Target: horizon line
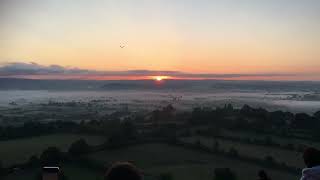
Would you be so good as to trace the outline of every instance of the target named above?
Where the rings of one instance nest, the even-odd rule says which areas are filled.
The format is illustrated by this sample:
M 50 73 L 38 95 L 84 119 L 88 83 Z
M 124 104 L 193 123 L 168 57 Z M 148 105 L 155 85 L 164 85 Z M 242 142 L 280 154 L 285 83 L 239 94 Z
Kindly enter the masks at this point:
M 320 80 L 295 80 L 287 79 L 289 80 L 283 79 L 278 79 L 280 80 L 274 79 L 207 79 L 201 78 L 197 79 L 185 78 L 186 79 L 175 78 L 171 78 L 169 79 L 163 79 L 162 81 L 208 81 L 241 81 L 260 82 L 316 82 L 316 83 L 320 82 Z M 53 78 L 49 79 L 37 78 L 15 77 L 1 77 L 0 75 L 0 80 L 2 79 L 6 79 L 25 80 L 44 81 L 157 81 L 154 79 L 74 79 L 70 78 L 70 79 L 65 78 L 63 79 Z
M 23 62 L 11 62 L 0 66 L 0 78 L 10 78 L 33 79 L 57 79 L 90 80 L 148 80 L 162 79 L 166 80 L 170 79 L 181 80 L 237 80 L 280 81 L 320 81 L 320 74 L 315 72 L 305 73 L 289 73 L 285 72 L 281 73 L 277 72 L 243 73 L 203 73 L 189 72 L 170 70 L 153 70 L 143 69 L 110 71 L 106 70 L 99 70 L 83 69 L 75 67 L 66 67 L 58 65 L 43 65 L 32 62 L 27 63 Z

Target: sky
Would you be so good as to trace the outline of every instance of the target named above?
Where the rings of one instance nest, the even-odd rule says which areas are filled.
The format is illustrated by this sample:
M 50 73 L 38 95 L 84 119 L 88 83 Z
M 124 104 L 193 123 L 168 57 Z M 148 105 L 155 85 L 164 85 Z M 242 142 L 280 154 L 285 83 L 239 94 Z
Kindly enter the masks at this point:
M 108 79 L 143 79 L 155 76 L 163 76 L 169 78 L 197 79 L 302 80 L 320 80 L 320 0 L 174 0 L 40 0 L 0 0 L 0 77 L 55 78 Z

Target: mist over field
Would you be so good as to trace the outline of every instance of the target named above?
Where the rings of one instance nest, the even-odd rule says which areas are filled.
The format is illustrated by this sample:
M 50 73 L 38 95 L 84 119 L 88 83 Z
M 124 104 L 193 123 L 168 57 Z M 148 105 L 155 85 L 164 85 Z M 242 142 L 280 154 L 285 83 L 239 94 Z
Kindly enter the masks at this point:
M 67 177 L 78 177 L 82 180 L 86 180 L 96 176 L 101 180 L 104 166 L 119 161 L 133 162 L 146 172 L 146 177 L 155 180 L 163 176 L 169 176 L 174 179 L 182 179 L 193 180 L 202 177 L 207 180 L 212 179 L 213 173 L 218 177 L 220 171 L 237 176 L 240 180 L 253 179 L 258 171 L 264 170 L 272 177 L 283 179 L 297 179 L 303 165 L 302 153 L 309 145 L 318 148 L 320 107 L 320 82 L 304 81 L 238 81 L 216 80 L 111 80 L 104 81 L 82 80 L 41 80 L 1 78 L 0 83 L 0 150 L 0 158 L 5 168 L 7 180 L 15 180 L 25 176 L 29 180 L 40 173 L 36 170 L 45 162 L 52 162 L 44 157 L 49 151 L 65 153 L 61 160 L 55 159 L 54 164 L 62 167 Z M 16 166 L 21 167 L 23 171 L 13 170 Z
M 181 110 L 190 110 L 194 107 L 199 106 L 206 106 L 215 107 L 230 103 L 236 107 L 240 107 L 246 104 L 256 107 L 262 107 L 271 110 L 282 110 L 287 111 L 312 113 L 320 109 L 320 82 L 258 81 L 233 81 L 211 80 L 166 80 L 162 82 L 156 82 L 152 80 L 128 81 L 100 81 L 66 80 L 35 80 L 13 79 L 0 79 L 0 103 L 1 107 L 9 107 L 13 102 L 18 105 L 27 105 L 31 103 L 46 103 L 50 101 L 62 102 L 75 101 L 80 101 L 87 102 L 93 100 L 107 100 L 109 104 L 120 108 L 125 105 L 134 110 L 149 109 L 160 107 L 169 104 L 173 104 Z

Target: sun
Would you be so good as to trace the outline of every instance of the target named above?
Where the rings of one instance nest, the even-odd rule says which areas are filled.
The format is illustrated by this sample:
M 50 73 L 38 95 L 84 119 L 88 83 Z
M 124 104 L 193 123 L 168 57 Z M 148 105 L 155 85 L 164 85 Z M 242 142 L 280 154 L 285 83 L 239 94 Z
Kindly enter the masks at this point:
M 162 80 L 169 78 L 166 76 L 153 76 L 152 79 L 154 79 L 154 80 L 159 82 L 162 81 L 164 81 Z
M 161 77 L 156 77 L 157 82 L 158 81 L 162 81 L 164 79 Z

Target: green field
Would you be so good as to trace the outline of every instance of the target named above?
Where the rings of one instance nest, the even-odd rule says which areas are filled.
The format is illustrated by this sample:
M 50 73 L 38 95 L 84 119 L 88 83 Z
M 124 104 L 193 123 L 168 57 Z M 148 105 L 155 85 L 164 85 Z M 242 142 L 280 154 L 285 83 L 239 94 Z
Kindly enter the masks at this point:
M 213 169 L 219 167 L 228 167 L 236 172 L 240 180 L 255 180 L 257 176 L 257 171 L 261 170 L 258 166 L 246 163 L 236 160 L 232 160 L 217 156 L 201 152 L 186 149 L 181 147 L 177 147 L 164 144 L 158 144 L 154 143 L 152 144 L 139 145 L 116 150 L 110 150 L 96 153 L 89 156 L 93 159 L 107 163 L 117 161 L 132 161 L 146 173 L 155 176 L 164 173 L 171 172 L 175 180 L 211 180 L 213 176 Z M 89 169 L 81 167 L 78 167 L 73 164 L 71 165 L 63 165 L 62 169 L 69 179 L 73 180 L 103 180 L 103 172 L 99 172 Z M 39 170 L 31 170 L 29 171 L 10 175 L 4 180 L 33 180 Z M 273 179 L 298 179 L 299 177 L 279 171 L 267 170 L 267 171 Z M 153 178 L 145 178 L 149 180 Z
M 100 144 L 104 142 L 105 138 L 98 136 L 85 135 L 69 134 L 55 134 L 53 135 L 41 136 L 37 137 L 33 137 L 24 139 L 20 139 L 4 141 L 0 141 L 0 158 L 2 162 L 5 166 L 10 165 L 17 163 L 21 163 L 26 161 L 33 155 L 40 155 L 43 150 L 50 146 L 55 146 L 59 148 L 63 151 L 66 151 L 73 142 L 81 138 L 84 138 L 88 144 L 92 145 L 96 145 Z
M 276 135 L 264 134 L 256 133 L 244 132 L 225 130 L 223 130 L 222 133 L 223 136 L 238 138 L 247 138 L 251 139 L 253 138 L 261 140 L 263 140 L 267 138 L 272 138 L 272 142 L 273 141 L 282 145 L 286 145 L 290 143 L 294 145 L 299 145 L 310 146 L 318 148 L 320 148 L 320 143 L 318 142 L 302 139 L 293 138 L 277 136 Z
M 183 142 L 194 143 L 199 140 L 203 145 L 205 145 L 212 148 L 215 140 L 219 143 L 219 148 L 227 152 L 232 147 L 236 149 L 240 155 L 241 156 L 255 157 L 256 158 L 263 159 L 267 156 L 271 156 L 278 162 L 283 162 L 291 166 L 303 168 L 304 167 L 304 163 L 302 157 L 302 153 L 297 152 L 273 147 L 262 146 L 260 145 L 249 144 L 227 140 L 221 139 L 217 139 L 198 136 L 192 136 L 194 137 L 182 138 Z
M 212 179 L 213 168 L 222 168 L 227 167 L 233 169 L 237 173 L 240 180 L 252 180 L 256 179 L 258 170 L 261 170 L 258 166 L 251 164 L 242 162 L 238 160 L 233 160 L 218 156 L 202 152 L 186 149 L 182 147 L 171 146 L 165 144 L 153 143 L 151 144 L 139 145 L 121 149 L 104 151 L 89 155 L 89 158 L 106 163 L 110 163 L 118 161 L 131 161 L 146 172 L 156 175 L 162 173 L 169 172 L 173 172 L 174 179 L 193 180 L 199 179 L 206 180 Z M 271 170 L 267 170 L 274 179 L 298 179 L 297 176 L 283 172 Z

